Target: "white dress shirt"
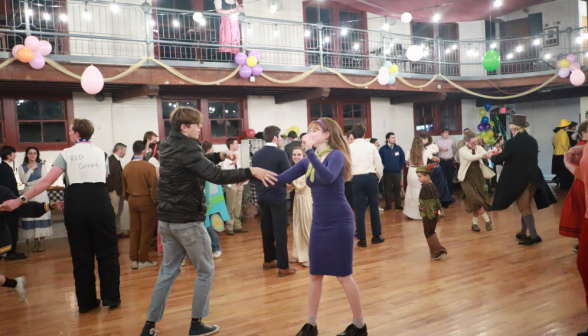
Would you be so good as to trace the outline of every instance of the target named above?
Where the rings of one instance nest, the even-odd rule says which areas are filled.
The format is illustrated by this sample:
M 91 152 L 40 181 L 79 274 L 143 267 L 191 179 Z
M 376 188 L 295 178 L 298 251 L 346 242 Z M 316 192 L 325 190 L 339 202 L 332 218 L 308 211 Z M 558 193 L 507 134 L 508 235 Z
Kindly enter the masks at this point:
M 352 163 L 352 175 L 361 175 L 375 173 L 379 180 L 383 174 L 383 165 L 378 150 L 375 145 L 369 142 L 370 141 L 362 138 L 360 139 L 356 139 L 350 146 L 349 144 Z
M 220 163 L 220 168 L 224 170 L 233 170 L 239 168 L 240 169 L 238 161 L 236 164 L 231 161 L 232 160 L 226 159 Z M 226 184 L 225 186 L 229 187 L 230 188 L 236 185 L 237 184 Z

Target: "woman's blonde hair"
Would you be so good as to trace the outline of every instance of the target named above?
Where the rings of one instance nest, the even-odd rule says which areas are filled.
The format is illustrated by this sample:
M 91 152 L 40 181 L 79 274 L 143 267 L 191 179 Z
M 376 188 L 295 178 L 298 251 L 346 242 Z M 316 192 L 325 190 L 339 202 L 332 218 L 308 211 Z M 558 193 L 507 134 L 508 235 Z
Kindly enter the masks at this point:
M 464 133 L 464 138 L 466 142 L 468 142 L 474 138 L 478 138 L 478 135 L 474 132 L 470 130 L 469 130 Z
M 352 179 L 352 170 L 350 153 L 349 146 L 341 129 L 337 122 L 330 118 L 321 118 L 317 121 L 314 121 L 309 124 L 308 129 L 309 133 L 315 130 L 320 130 L 324 132 L 329 132 L 330 136 L 327 143 L 331 148 L 339 150 L 343 153 L 345 160 L 345 181 L 348 181 Z
M 527 133 L 529 128 L 530 127 L 524 127 L 512 124 L 509 125 L 509 126 L 512 131 L 517 130 L 517 132 L 522 133 Z
M 410 165 L 413 166 L 422 166 L 426 163 L 423 162 L 423 152 L 425 149 L 425 147 L 423 143 L 423 138 L 419 137 L 414 137 L 410 152 Z

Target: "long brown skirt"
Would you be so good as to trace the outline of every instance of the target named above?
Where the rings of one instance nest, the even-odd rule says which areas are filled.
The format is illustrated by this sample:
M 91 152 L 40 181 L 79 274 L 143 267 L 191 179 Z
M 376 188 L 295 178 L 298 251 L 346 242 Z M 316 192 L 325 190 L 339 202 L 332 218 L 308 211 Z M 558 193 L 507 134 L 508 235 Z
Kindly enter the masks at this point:
M 478 161 L 476 161 L 471 163 L 467 171 L 463 182 L 461 182 L 462 189 L 466 196 L 466 203 L 467 207 L 466 210 L 468 213 L 477 211 L 483 208 L 488 212 L 491 208 L 491 204 L 486 199 L 484 188 L 485 181 Z

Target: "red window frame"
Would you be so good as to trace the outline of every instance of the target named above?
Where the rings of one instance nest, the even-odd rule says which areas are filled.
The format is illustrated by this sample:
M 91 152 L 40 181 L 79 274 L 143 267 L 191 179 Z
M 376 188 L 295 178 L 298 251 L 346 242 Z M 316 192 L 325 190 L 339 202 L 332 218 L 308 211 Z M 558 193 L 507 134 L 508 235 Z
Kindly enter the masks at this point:
M 317 119 L 311 117 L 311 104 L 316 103 L 325 104 L 332 103 L 334 108 L 333 110 L 334 114 L 333 118 L 339 125 L 344 133 L 344 123 L 345 119 L 363 119 L 361 118 L 345 118 L 343 115 L 343 106 L 349 104 L 364 105 L 364 113 L 366 121 L 366 133 L 365 138 L 372 138 L 371 113 L 371 108 L 369 99 L 317 99 L 315 100 L 307 100 L 307 117 L 308 123 Z
M 420 135 L 422 133 L 426 133 L 432 136 L 441 136 L 441 106 L 452 105 L 450 106 L 455 106 L 455 110 L 457 115 L 457 129 L 448 131 L 450 135 L 462 135 L 462 121 L 461 100 L 456 101 L 433 102 L 427 103 L 418 103 L 413 104 L 413 111 L 414 131 L 415 137 Z M 425 131 L 417 130 L 417 110 L 423 106 L 429 106 L 432 111 L 432 118 L 434 118 L 433 124 L 434 130 L 432 131 Z

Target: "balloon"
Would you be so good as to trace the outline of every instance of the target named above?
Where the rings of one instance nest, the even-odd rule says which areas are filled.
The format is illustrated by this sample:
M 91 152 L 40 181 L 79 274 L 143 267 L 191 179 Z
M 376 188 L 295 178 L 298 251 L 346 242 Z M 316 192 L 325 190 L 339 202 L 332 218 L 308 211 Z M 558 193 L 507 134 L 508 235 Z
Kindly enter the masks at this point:
M 574 63 L 576 60 L 576 56 L 573 54 L 568 54 L 566 57 L 566 58 L 570 63 Z
M 38 52 L 33 52 L 33 58 L 29 63 L 33 69 L 41 69 L 44 67 L 45 63 L 45 59 L 43 55 L 42 55 Z
M 389 72 L 393 74 L 394 74 L 398 73 L 399 67 L 398 69 L 398 65 L 394 64 L 389 67 Z
M 12 53 L 13 57 L 17 58 L 17 53 L 19 49 L 24 47 L 24 45 L 20 44 L 13 46 Z
M 388 82 L 389 85 L 391 85 L 395 83 L 396 81 L 396 76 L 392 74 L 390 74 L 389 77 L 390 78 Z
M 492 104 L 489 102 L 488 102 L 484 104 L 484 108 L 487 109 L 485 110 L 489 112 L 492 107 Z
M 247 56 L 245 53 L 239 52 L 241 53 L 236 54 L 235 59 L 236 63 L 243 66 L 247 64 Z
M 383 65 L 383 67 L 390 68 L 391 65 L 392 67 L 392 63 L 389 61 L 385 61 Z
M 251 76 L 252 72 L 252 68 L 250 66 L 244 65 L 246 66 L 242 66 L 239 71 L 239 76 L 240 74 L 241 78 L 248 78 Z
M 406 55 L 409 60 L 415 62 L 420 60 L 423 56 L 423 49 L 421 46 L 413 45 L 408 48 L 406 52 Z
M 493 138 L 490 139 L 488 144 L 492 146 L 496 144 L 496 140 Z
M 388 73 L 380 73 L 378 76 L 378 80 L 379 84 L 383 85 L 387 85 L 389 83 L 390 79 L 390 74 Z
M 578 64 L 580 63 L 575 62 L 571 64 L 570 65 L 568 68 L 570 71 L 570 72 L 574 72 L 572 71 L 577 70 L 581 68 L 582 67 Z
M 91 94 L 96 94 L 100 92 L 103 88 L 104 84 L 104 79 L 99 69 L 92 65 L 85 69 L 82 75 L 81 82 L 82 87 L 86 93 Z
M 481 123 L 485 125 L 489 123 L 489 118 L 486 116 L 482 118 Z
M 487 130 L 487 135 L 489 138 L 493 138 L 494 136 L 495 135 L 493 130 L 489 130 L 488 132 Z
M 26 47 L 21 47 L 17 52 L 17 57 L 21 62 L 26 63 L 30 62 L 33 58 L 33 54 L 32 50 Z
M 481 132 L 485 130 L 485 125 L 481 124 L 480 123 L 477 127 L 477 129 Z
M 489 131 L 491 128 L 490 124 L 486 124 L 484 125 L 485 127 L 485 131 Z
M 380 67 L 378 71 L 380 75 L 381 74 L 384 74 L 389 73 L 389 68 L 385 67 Z
M 559 61 L 561 68 L 565 68 L 569 67 L 570 63 L 569 60 L 565 59 L 563 59 Z
M 251 68 L 251 74 L 254 76 L 259 76 L 261 75 L 263 71 L 261 65 L 258 64 Z
M 256 133 L 253 129 L 248 129 L 246 132 L 246 136 L 249 138 L 254 138 Z
M 489 126 L 490 124 L 491 128 L 494 128 L 495 124 L 494 121 L 489 121 Z
M 485 108 L 480 108 L 479 113 L 480 117 L 485 117 L 487 114 L 487 112 Z
M 500 65 L 500 57 L 496 50 L 495 49 L 491 49 L 487 51 L 487 52 L 484 56 L 482 62 L 483 68 L 487 71 L 495 71 Z
M 559 77 L 562 78 L 566 78 L 569 74 L 570 76 L 570 70 L 566 67 L 559 69 Z
M 480 133 L 480 137 L 482 138 L 486 138 L 487 136 L 487 132 L 485 131 L 481 131 Z
M 562 68 L 561 64 L 561 60 L 557 60 L 559 61 L 556 63 L 557 68 Z
M 249 52 L 248 56 L 251 57 L 253 56 L 254 57 L 258 60 L 258 63 L 261 59 L 261 55 L 259 51 L 257 50 L 253 50 Z
M 37 37 L 33 36 L 28 36 L 25 40 L 25 47 L 29 48 L 31 51 L 35 52 L 38 50 L 40 41 L 39 40 Z
M 294 131 L 297 135 L 300 135 L 300 131 L 298 127 L 296 126 L 292 126 L 292 127 L 288 129 L 287 133 L 292 132 L 290 131 Z
M 570 81 L 574 86 L 578 86 L 582 85 L 585 81 L 585 74 L 579 69 L 573 71 L 570 77 Z
M 257 58 L 253 56 L 249 56 L 247 59 L 247 64 L 249 67 L 253 67 L 258 64 L 258 62 Z

